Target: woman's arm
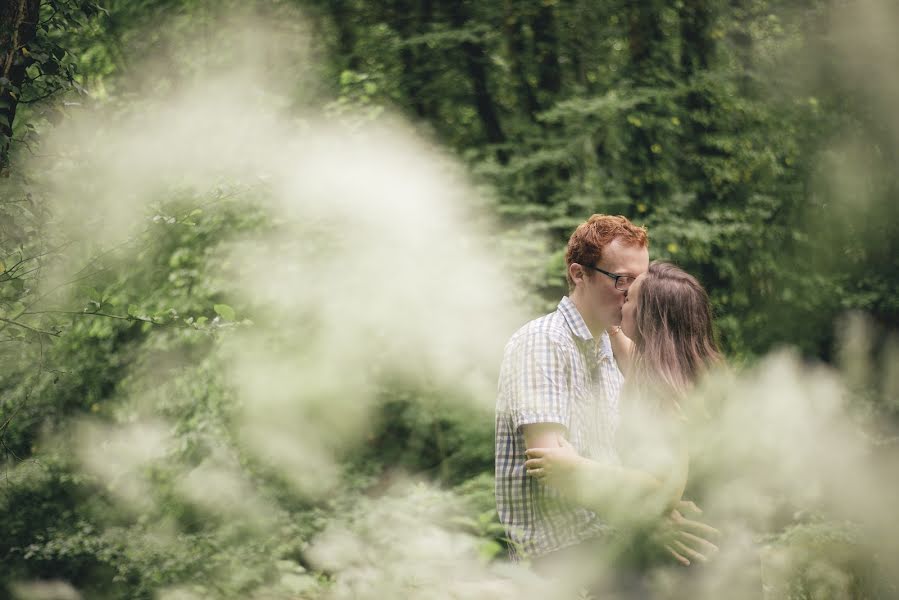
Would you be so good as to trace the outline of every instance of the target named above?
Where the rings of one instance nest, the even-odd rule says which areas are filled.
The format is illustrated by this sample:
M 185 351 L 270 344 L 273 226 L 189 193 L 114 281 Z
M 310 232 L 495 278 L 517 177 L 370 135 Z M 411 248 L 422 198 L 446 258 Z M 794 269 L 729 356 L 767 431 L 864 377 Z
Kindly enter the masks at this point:
M 609 522 L 628 522 L 652 520 L 670 512 L 681 499 L 686 483 L 688 467 L 686 448 L 680 448 L 669 471 L 661 476 L 637 469 L 601 463 L 580 456 L 566 440 L 562 439 L 560 448 L 535 448 L 527 450 L 528 459 L 525 463 L 528 475 L 543 479 L 578 504 L 597 511 Z
M 632 361 L 634 342 L 623 333 L 620 326 L 614 326 L 607 330 L 615 360 L 622 374 L 627 375 L 631 365 Z

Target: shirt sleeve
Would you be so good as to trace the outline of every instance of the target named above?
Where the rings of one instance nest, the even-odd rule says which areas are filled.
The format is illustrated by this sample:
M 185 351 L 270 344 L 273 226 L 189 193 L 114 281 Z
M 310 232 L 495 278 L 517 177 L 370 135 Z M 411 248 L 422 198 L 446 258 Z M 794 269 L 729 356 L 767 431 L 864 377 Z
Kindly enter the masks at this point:
M 555 423 L 569 428 L 571 409 L 570 361 L 560 344 L 541 331 L 523 337 L 511 354 L 512 379 L 509 400 L 509 411 L 513 425 L 516 430 L 523 425 L 542 423 Z

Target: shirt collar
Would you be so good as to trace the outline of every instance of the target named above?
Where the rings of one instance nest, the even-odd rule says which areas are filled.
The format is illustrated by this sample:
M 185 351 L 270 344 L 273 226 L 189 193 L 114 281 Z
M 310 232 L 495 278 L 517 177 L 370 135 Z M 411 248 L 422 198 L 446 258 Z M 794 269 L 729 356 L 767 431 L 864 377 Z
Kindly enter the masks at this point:
M 605 330 L 598 339 L 595 339 L 572 300 L 568 296 L 564 296 L 558 305 L 558 309 L 565 319 L 573 334 L 582 341 L 587 342 L 594 342 L 596 348 L 600 356 L 612 358 L 613 356 L 610 339 Z
M 559 303 L 558 308 L 575 336 L 584 341 L 588 341 L 593 340 L 593 336 L 572 300 L 567 295 Z

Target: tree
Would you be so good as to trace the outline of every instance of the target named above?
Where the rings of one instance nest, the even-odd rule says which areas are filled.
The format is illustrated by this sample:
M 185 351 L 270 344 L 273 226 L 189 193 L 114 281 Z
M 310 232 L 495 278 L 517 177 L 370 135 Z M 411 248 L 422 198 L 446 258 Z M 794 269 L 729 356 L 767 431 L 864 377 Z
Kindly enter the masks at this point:
M 40 0 L 11 0 L 0 5 L 0 72 L 0 177 L 8 177 L 10 168 L 9 157 L 10 144 L 13 136 L 13 127 L 22 87 L 26 80 L 26 70 L 32 60 L 29 56 L 28 46 L 34 39 L 37 31 L 40 8 Z

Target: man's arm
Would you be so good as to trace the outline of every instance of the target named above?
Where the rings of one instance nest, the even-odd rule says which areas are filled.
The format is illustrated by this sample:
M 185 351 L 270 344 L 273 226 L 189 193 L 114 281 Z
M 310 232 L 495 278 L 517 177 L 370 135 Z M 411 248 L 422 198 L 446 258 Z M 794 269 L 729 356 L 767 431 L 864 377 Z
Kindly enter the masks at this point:
M 533 424 L 528 424 L 521 427 L 527 449 L 546 448 L 556 448 L 562 446 L 562 442 L 567 432 L 565 427 L 560 424 L 554 423 L 537 423 Z

